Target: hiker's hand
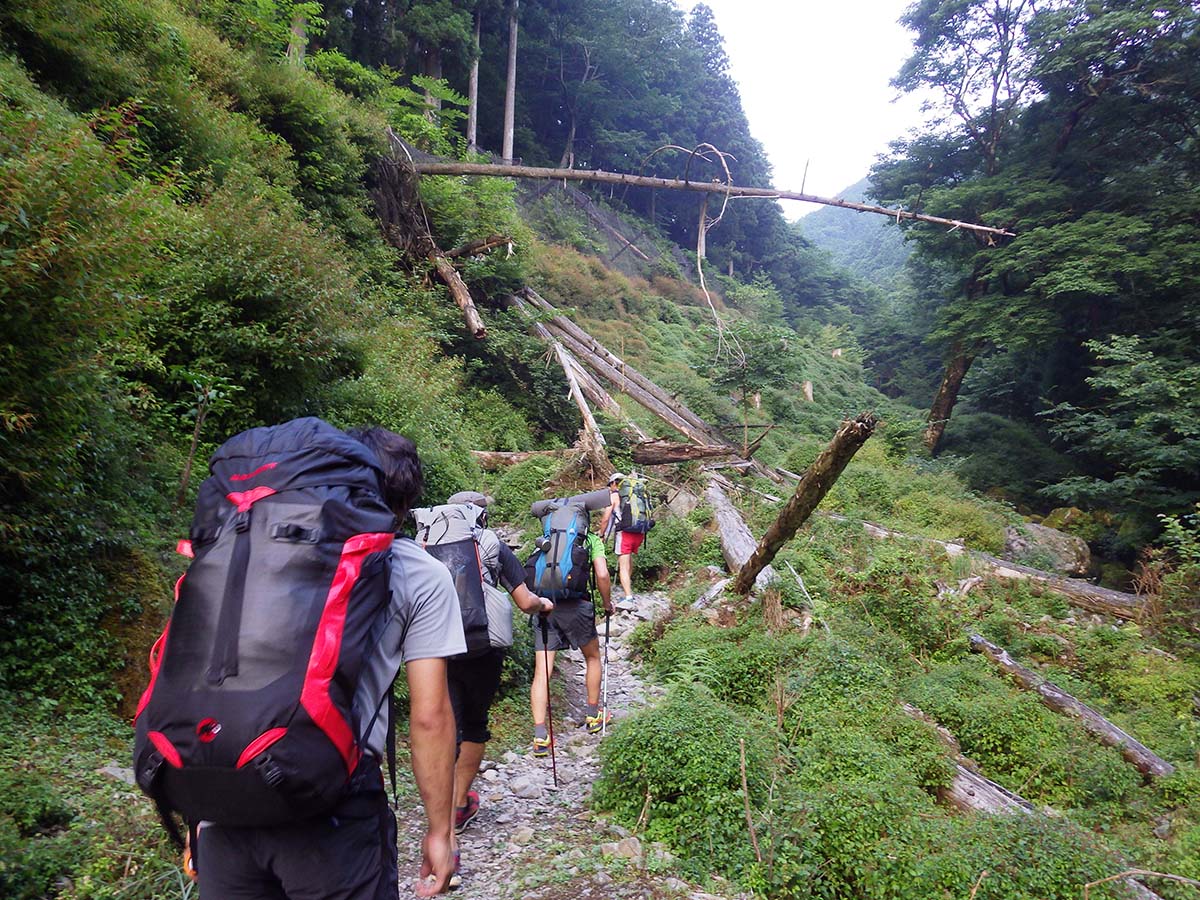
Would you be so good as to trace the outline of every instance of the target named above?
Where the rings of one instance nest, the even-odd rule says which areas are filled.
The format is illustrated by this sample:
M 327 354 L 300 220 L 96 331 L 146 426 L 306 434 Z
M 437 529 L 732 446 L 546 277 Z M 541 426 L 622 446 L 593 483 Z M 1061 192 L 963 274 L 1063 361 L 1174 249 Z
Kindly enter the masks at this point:
M 553 611 L 555 607 L 553 602 L 549 599 L 544 597 L 539 597 L 538 599 L 540 603 L 539 613 L 543 614 L 547 614 Z
M 615 612 L 615 607 L 611 599 L 605 599 L 603 603 L 604 612 L 606 616 L 612 616 Z
M 419 878 L 414 887 L 415 893 L 422 897 L 430 897 L 447 891 L 449 879 L 454 872 L 453 846 L 448 834 L 435 834 L 431 832 L 426 834 L 422 843 L 422 862 Z

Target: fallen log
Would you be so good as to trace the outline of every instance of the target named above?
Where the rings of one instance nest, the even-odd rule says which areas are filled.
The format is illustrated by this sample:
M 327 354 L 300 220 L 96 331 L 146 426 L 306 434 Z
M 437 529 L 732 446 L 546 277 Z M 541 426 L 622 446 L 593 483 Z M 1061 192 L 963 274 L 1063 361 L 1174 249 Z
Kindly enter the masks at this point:
M 978 551 L 969 551 L 973 561 L 987 567 L 991 575 L 1002 579 L 1035 581 L 1047 589 L 1064 596 L 1074 605 L 1093 612 L 1097 612 L 1132 621 L 1139 621 L 1144 612 L 1146 604 L 1145 598 L 1096 585 L 1084 580 L 1064 577 L 1000 559 Z
M 531 288 L 525 288 L 521 293 L 535 305 L 552 315 L 546 324 L 555 337 L 563 341 L 579 358 L 618 390 L 625 393 L 694 443 L 731 446 L 740 453 L 720 432 L 698 417 L 674 397 L 615 355 L 578 326 L 565 317 Z M 758 474 L 777 482 L 783 480 L 775 469 L 752 460 L 751 465 Z
M 1139 621 L 1145 610 L 1146 598 L 1102 587 L 1080 579 L 1073 579 L 1004 560 L 984 552 L 968 550 L 963 544 L 897 532 L 867 521 L 856 520 L 832 513 L 823 513 L 830 520 L 845 522 L 859 522 L 870 537 L 911 540 L 938 545 L 951 557 L 968 554 L 974 565 L 990 576 L 1010 580 L 1028 580 L 1036 582 L 1047 590 L 1060 594 L 1077 607 L 1131 621 Z
M 672 442 L 658 439 L 643 441 L 635 445 L 631 451 L 633 462 L 645 465 L 670 464 L 705 459 L 725 457 L 737 454 L 731 447 Z
M 606 475 L 613 470 L 605 449 L 605 440 L 594 418 L 572 369 L 571 360 L 561 344 L 554 342 L 553 347 L 569 384 L 570 394 L 580 411 L 583 422 L 580 442 L 594 471 Z
M 730 571 L 735 572 L 743 571 L 746 563 L 754 553 L 755 543 L 751 532 L 740 514 L 727 497 L 718 480 L 718 476 L 709 476 L 705 497 L 715 514 L 723 556 Z M 759 588 L 764 587 L 777 576 L 769 565 L 763 565 L 753 579 L 753 584 Z
M 626 416 L 619 405 L 577 359 L 563 346 L 563 351 L 569 359 L 571 370 L 575 375 L 581 390 L 596 405 L 612 413 L 622 420 L 627 428 L 641 441 L 648 440 L 648 435 L 635 423 Z M 530 326 L 536 335 L 552 345 L 561 346 L 561 344 L 542 323 L 532 318 L 525 301 L 521 297 L 514 295 L 507 295 L 504 299 L 506 305 L 514 307 L 529 320 Z
M 416 162 L 415 167 L 419 174 L 450 175 L 467 175 L 581 181 L 720 194 L 726 197 L 754 197 L 772 199 L 788 199 L 885 215 L 898 221 L 902 219 L 920 221 L 947 226 L 954 230 L 971 231 L 993 241 L 999 237 L 1015 237 L 1013 233 L 1002 229 L 908 211 L 790 191 L 732 185 L 724 182 L 679 180 L 594 170 L 465 163 Z
M 535 458 L 562 459 L 576 451 L 572 449 L 557 449 L 538 451 L 487 451 L 473 450 L 469 452 L 483 470 L 490 471 L 508 467 Z
M 445 256 L 432 252 L 427 257 L 433 264 L 439 276 L 449 289 L 454 300 L 461 310 L 469 331 L 477 339 L 486 338 L 487 330 L 471 297 L 469 289 L 457 271 Z
M 664 405 L 674 408 L 678 416 L 694 428 L 703 431 L 715 431 L 703 420 L 654 382 L 607 348 L 563 314 L 531 288 L 525 288 L 521 293 L 536 306 L 553 316 L 547 323 L 552 329 L 560 330 L 588 349 L 587 350 L 620 374 L 622 381 L 617 384 L 618 390 L 625 391 L 625 381 L 631 382 Z M 708 443 L 720 443 L 724 441 L 711 439 Z
M 1029 801 L 978 773 L 973 762 L 962 754 L 958 741 L 950 731 L 912 704 L 904 703 L 901 708 L 909 716 L 924 722 L 933 727 L 955 761 L 956 771 L 951 784 L 939 790 L 938 795 L 940 800 L 962 811 L 977 811 L 992 814 L 1033 814 L 1037 811 Z
M 1044 705 L 1062 714 L 1078 719 L 1081 725 L 1104 745 L 1119 749 L 1123 757 L 1147 777 L 1159 777 L 1169 775 L 1175 771 L 1174 766 L 1159 757 L 1127 733 L 1095 711 L 1038 674 L 1014 661 L 1007 651 L 976 634 L 971 634 L 969 638 L 972 651 L 981 653 L 1024 688 L 1037 694 Z
M 485 238 L 479 239 L 445 252 L 444 256 L 449 259 L 459 258 L 465 256 L 474 256 L 499 246 L 507 245 L 513 243 L 510 237 L 502 235 L 492 235 Z
M 635 383 L 626 379 L 621 372 L 593 353 L 584 345 L 569 335 L 560 333 L 557 337 L 576 355 L 579 360 L 616 389 L 627 395 L 692 442 L 704 445 L 716 443 L 706 431 L 698 429 L 684 419 L 675 408 L 667 405 Z
M 828 445 L 804 473 L 792 497 L 788 499 L 779 515 L 735 577 L 734 591 L 742 595 L 747 594 L 761 569 L 773 560 L 778 551 L 810 516 L 857 451 L 873 433 L 878 421 L 873 414 L 864 412 L 852 420 L 845 420 Z
M 958 741 L 951 732 L 913 705 L 905 703 L 901 707 L 906 714 L 930 724 L 935 729 L 955 760 L 955 774 L 950 784 L 938 790 L 938 800 L 963 812 L 980 812 L 991 815 L 1037 815 L 1037 810 L 1031 802 L 980 774 L 971 760 L 962 755 Z M 1161 900 L 1158 895 L 1131 877 L 1122 877 L 1122 884 L 1128 895 L 1136 900 Z
M 486 328 L 467 286 L 444 253 L 435 243 L 428 227 L 428 218 L 419 197 L 418 180 L 403 142 L 389 128 L 387 133 L 392 151 L 391 156 L 382 156 L 375 161 L 372 171 L 374 184 L 370 192 L 385 240 L 404 255 L 414 267 L 421 259 L 431 263 L 438 277 L 447 287 L 462 313 L 469 331 L 477 340 L 486 337 Z

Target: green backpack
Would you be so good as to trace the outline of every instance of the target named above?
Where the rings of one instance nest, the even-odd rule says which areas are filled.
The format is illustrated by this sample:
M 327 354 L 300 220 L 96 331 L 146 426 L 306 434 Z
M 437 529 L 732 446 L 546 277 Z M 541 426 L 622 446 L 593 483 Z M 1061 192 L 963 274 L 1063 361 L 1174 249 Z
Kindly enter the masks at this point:
M 646 534 L 653 528 L 655 523 L 651 515 L 651 504 L 645 480 L 635 472 L 623 478 L 619 489 L 620 507 L 620 515 L 617 528 L 623 532 Z

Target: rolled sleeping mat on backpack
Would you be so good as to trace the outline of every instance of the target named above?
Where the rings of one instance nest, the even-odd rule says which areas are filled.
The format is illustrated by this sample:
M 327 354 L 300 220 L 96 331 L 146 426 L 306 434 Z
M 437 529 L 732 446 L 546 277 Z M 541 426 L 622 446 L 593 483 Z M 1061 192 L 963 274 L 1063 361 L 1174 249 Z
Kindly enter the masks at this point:
M 590 512 L 601 510 L 608 507 L 611 501 L 611 491 L 607 488 L 602 488 L 596 490 L 571 497 L 568 502 L 573 503 L 581 504 Z
M 458 492 L 447 498 L 446 504 L 456 504 L 471 503 L 477 506 L 485 508 L 494 503 L 494 498 L 477 491 L 468 490 Z
M 542 518 L 548 513 L 569 505 L 582 506 L 588 513 L 604 509 L 610 505 L 610 491 L 606 488 L 564 498 L 553 498 L 536 501 L 531 505 L 531 514 L 537 518 Z

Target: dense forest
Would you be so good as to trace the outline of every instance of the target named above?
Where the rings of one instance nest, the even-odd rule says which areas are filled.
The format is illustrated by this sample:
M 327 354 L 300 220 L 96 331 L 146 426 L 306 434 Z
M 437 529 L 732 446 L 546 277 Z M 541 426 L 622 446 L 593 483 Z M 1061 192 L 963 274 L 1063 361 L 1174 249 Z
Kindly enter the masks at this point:
M 461 489 L 487 489 L 529 549 L 531 499 L 595 484 L 570 451 L 485 471 L 479 454 L 578 449 L 581 419 L 567 382 L 519 298 L 542 297 L 645 374 L 747 463 L 716 470 L 697 461 L 650 467 L 664 511 L 635 575 L 670 598 L 670 613 L 633 633 L 644 676 L 666 692 L 605 738 L 595 814 L 669 848 L 668 872 L 718 892 L 777 897 L 1081 897 L 1083 886 L 1136 867 L 1200 880 L 1200 134 L 1200 9 L 1194 2 L 917 0 L 904 16 L 914 47 L 893 84 L 931 98 L 931 124 L 892 145 L 846 197 L 1011 231 L 1011 239 L 832 208 L 789 222 L 779 203 L 678 191 L 413 174 L 400 195 L 388 178 L 414 157 L 624 172 L 771 187 L 768 157 L 750 129 L 713 11 L 660 0 L 0 0 L 0 819 L 0 894 L 17 898 L 191 897 L 147 801 L 120 779 L 146 660 L 185 562 L 174 554 L 213 448 L 245 428 L 316 414 L 341 427 L 381 423 L 418 443 L 430 503 Z M 713 491 L 719 478 L 752 535 L 763 535 L 842 421 L 869 410 L 880 425 L 773 563 L 780 579 L 746 598 L 730 592 L 701 615 L 715 569 L 733 569 Z M 1167 768 L 1148 772 L 988 664 L 990 642 L 1143 741 Z M 628 472 L 645 437 L 681 441 L 680 428 L 644 408 L 622 379 L 597 415 L 605 459 Z M 1020 814 L 966 812 L 952 800 L 965 770 L 1023 802 Z M 448 268 L 484 319 L 486 338 L 472 336 L 446 285 Z M 529 660 L 514 648 L 504 702 L 518 702 Z M 1143 878 L 1160 897 L 1195 897 L 1196 882 Z M 1095 607 L 1086 580 L 1104 583 L 1132 612 Z M 528 738 L 514 717 L 497 728 L 499 746 L 516 750 Z M 993 578 L 1002 560 L 1041 574 Z M 1091 889 L 1091 896 L 1127 896 L 1121 880 Z M 618 866 L 619 885 L 642 876 Z

